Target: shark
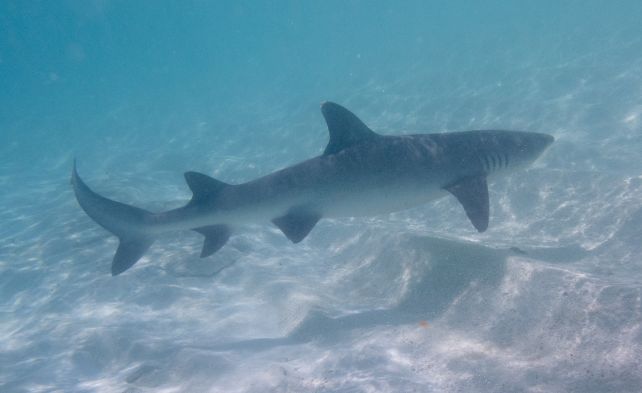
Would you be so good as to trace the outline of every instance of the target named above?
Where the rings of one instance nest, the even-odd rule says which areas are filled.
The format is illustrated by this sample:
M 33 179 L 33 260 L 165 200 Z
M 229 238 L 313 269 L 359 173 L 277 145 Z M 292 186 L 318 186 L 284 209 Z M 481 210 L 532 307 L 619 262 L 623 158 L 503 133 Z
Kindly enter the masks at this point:
M 193 195 L 184 206 L 164 212 L 152 212 L 107 198 L 93 191 L 80 177 L 74 160 L 71 181 L 77 202 L 88 216 L 120 240 L 112 261 L 111 272 L 114 276 L 122 273 L 134 265 L 162 233 L 183 230 L 193 230 L 205 236 L 200 256 L 205 257 L 212 255 L 224 246 L 232 234 L 244 225 L 271 222 L 293 243 L 301 242 L 322 218 L 358 217 L 378 215 L 405 210 L 451 194 L 457 199 L 475 229 L 483 233 L 489 226 L 489 195 L 487 182 L 489 177 L 527 166 L 536 160 L 554 141 L 554 137 L 543 133 L 502 130 L 480 130 L 408 135 L 383 135 L 375 132 L 347 108 L 332 102 L 325 102 L 320 106 L 329 132 L 329 141 L 322 154 L 242 184 L 230 184 L 198 172 L 185 172 L 184 177 Z

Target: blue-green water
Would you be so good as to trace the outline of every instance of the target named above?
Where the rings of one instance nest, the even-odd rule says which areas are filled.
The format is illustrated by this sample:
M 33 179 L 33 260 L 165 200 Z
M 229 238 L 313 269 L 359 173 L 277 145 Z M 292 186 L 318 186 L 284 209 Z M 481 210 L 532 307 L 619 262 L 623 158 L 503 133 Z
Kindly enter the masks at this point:
M 418 1 L 230 2 L 184 1 L 4 1 L 0 5 L 0 390 L 8 392 L 40 391 L 383 392 L 562 392 L 636 392 L 642 389 L 642 39 L 642 3 L 635 1 Z M 181 174 L 194 169 L 231 183 L 246 181 L 321 153 L 329 137 L 318 105 L 328 99 L 347 106 L 378 132 L 392 134 L 502 128 L 551 133 L 558 140 L 531 169 L 490 182 L 491 218 L 489 231 L 478 235 L 453 197 L 412 210 L 379 217 L 321 221 L 305 241 L 294 246 L 271 224 L 248 227 L 213 257 L 199 260 L 201 237 L 191 233 L 167 234 L 134 268 L 115 278 L 108 273 L 117 240 L 91 221 L 76 204 L 69 182 L 72 159 L 77 157 L 81 174 L 96 191 L 115 199 L 153 210 L 179 206 L 191 196 Z

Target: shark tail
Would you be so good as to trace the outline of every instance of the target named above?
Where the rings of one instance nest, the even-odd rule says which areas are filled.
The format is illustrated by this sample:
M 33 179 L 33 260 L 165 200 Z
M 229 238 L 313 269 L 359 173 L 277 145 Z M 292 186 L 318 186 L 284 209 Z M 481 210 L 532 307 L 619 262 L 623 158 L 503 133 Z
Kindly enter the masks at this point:
M 79 176 L 76 167 L 76 163 L 74 159 L 71 181 L 76 198 L 81 207 L 86 213 L 91 218 L 98 224 L 119 238 L 119 245 L 112 262 L 111 271 L 113 277 L 125 271 L 135 264 L 149 248 L 155 240 L 149 230 L 153 217 L 153 213 L 139 208 L 108 199 L 92 191 Z

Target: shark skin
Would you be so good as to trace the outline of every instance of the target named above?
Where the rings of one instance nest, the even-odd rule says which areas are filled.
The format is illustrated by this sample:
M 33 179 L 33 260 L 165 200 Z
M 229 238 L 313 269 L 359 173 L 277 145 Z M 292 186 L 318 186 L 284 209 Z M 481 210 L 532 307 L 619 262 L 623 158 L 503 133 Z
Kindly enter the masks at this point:
M 321 107 L 330 135 L 324 154 L 242 184 L 231 185 L 196 172 L 185 172 L 185 179 L 194 196 L 185 206 L 165 212 L 154 213 L 105 198 L 91 190 L 78 175 L 75 162 L 72 173 L 72 184 L 77 201 L 89 217 L 119 238 L 120 242 L 112 263 L 112 275 L 118 275 L 133 266 L 161 233 L 180 230 L 193 230 L 205 236 L 201 257 L 209 256 L 225 245 L 232 233 L 245 224 L 273 222 L 294 244 L 302 241 L 321 218 L 371 216 L 404 210 L 451 194 L 459 200 L 472 224 L 480 232 L 487 230 L 489 219 L 488 177 L 525 167 L 538 158 L 554 140 L 552 136 L 541 133 L 497 130 L 486 130 L 445 133 L 390 136 L 377 134 L 346 108 L 331 102 L 324 102 Z

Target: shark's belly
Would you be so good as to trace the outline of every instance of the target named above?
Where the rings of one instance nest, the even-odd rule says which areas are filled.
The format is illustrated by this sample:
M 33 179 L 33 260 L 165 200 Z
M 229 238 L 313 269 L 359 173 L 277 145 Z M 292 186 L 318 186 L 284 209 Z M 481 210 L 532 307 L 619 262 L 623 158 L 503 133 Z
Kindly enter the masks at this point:
M 370 187 L 363 185 L 359 186 L 327 187 L 309 187 L 298 189 L 291 189 L 269 198 L 261 198 L 253 203 L 245 203 L 228 210 L 215 212 L 207 221 L 236 225 L 249 224 L 269 221 L 285 215 L 292 209 L 307 209 L 326 218 L 354 217 L 380 215 L 403 210 L 418 206 L 447 195 L 446 191 L 435 185 L 416 185 L 406 186 L 398 184 L 390 184 L 386 186 Z
M 353 217 L 379 215 L 409 209 L 446 195 L 441 186 L 445 180 L 443 174 L 438 169 L 428 170 L 412 162 L 386 160 L 376 157 L 368 164 L 347 160 L 343 161 L 318 158 L 302 164 L 232 188 L 224 194 L 223 203 L 213 213 L 217 221 L 232 224 L 241 224 L 263 222 L 287 215 L 292 211 L 306 211 L 322 217 Z
M 349 217 L 370 216 L 390 213 L 405 210 L 418 206 L 447 195 L 445 190 L 435 187 L 424 187 L 415 189 L 385 188 L 349 193 L 338 193 L 330 198 L 325 198 L 320 201 L 320 206 L 321 214 L 325 217 Z

